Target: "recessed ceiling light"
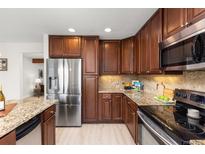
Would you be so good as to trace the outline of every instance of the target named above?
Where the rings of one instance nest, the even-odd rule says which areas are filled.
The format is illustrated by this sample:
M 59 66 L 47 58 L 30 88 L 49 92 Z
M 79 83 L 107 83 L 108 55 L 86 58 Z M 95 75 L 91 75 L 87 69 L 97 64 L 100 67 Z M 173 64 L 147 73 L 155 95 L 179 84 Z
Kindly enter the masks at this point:
M 110 32 L 112 31 L 111 28 L 105 28 L 104 31 L 109 33 Z
M 73 28 L 69 28 L 68 31 L 72 33 L 74 33 L 76 30 Z

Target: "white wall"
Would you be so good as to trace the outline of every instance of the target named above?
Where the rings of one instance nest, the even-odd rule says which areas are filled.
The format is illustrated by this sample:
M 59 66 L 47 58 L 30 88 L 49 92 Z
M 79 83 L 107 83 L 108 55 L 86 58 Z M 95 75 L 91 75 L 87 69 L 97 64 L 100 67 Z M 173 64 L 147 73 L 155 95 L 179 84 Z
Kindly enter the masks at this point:
M 19 99 L 23 98 L 23 70 L 22 72 L 23 64 L 23 53 L 32 52 L 43 52 L 43 44 L 41 43 L 0 43 L 0 53 L 1 57 L 6 58 L 8 58 L 8 71 L 2 72 L 0 72 L 0 84 L 2 84 L 4 93 L 6 98 L 6 100 L 15 99 Z
M 30 97 L 28 96 L 33 96 L 33 90 L 35 86 L 35 79 L 37 79 L 39 74 L 39 69 L 43 70 L 44 65 L 42 64 L 36 64 L 32 63 L 32 58 L 24 56 L 23 57 L 23 98 Z

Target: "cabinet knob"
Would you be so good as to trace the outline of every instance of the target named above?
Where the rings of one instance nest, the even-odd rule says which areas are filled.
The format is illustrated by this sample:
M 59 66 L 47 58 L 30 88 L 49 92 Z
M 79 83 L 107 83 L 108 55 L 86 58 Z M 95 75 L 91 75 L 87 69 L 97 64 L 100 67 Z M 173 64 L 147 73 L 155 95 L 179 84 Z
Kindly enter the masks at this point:
M 146 71 L 146 73 L 149 73 L 151 71 Z
M 184 24 L 182 24 L 181 27 L 184 27 Z
M 54 114 L 54 111 L 50 111 L 50 114 Z
M 188 22 L 186 22 L 185 25 L 188 25 Z

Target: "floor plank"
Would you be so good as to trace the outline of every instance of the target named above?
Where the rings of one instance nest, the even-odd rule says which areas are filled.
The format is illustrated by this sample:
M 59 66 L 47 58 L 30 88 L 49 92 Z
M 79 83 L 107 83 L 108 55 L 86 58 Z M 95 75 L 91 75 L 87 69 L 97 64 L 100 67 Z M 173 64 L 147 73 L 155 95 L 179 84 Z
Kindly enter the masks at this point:
M 133 145 L 135 144 L 127 128 L 124 124 L 83 124 L 82 127 L 57 127 L 56 130 L 56 144 L 61 145 Z

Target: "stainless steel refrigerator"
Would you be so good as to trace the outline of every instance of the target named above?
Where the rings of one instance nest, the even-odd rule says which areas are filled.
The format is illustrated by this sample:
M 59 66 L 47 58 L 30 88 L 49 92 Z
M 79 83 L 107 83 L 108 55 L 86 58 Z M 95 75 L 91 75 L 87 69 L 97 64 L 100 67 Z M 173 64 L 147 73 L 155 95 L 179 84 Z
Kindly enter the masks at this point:
M 81 126 L 81 98 L 82 90 L 81 86 L 82 78 L 82 60 L 80 59 L 47 59 L 47 98 L 50 99 L 58 99 L 59 101 L 56 105 L 56 126 Z

